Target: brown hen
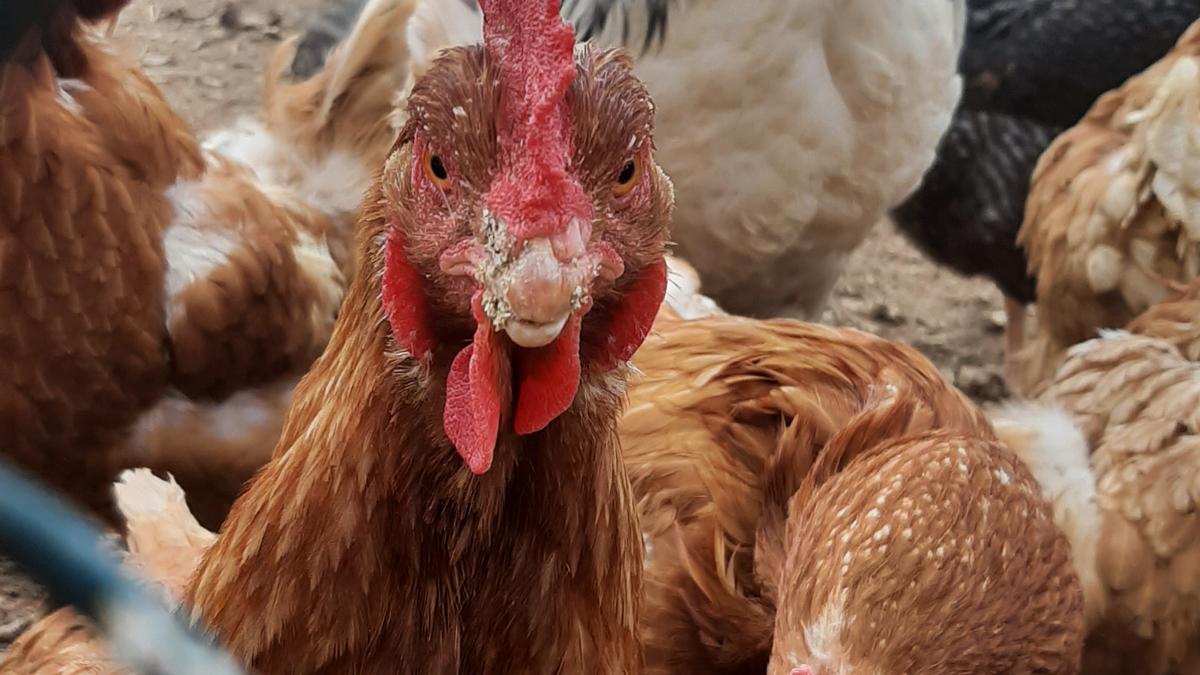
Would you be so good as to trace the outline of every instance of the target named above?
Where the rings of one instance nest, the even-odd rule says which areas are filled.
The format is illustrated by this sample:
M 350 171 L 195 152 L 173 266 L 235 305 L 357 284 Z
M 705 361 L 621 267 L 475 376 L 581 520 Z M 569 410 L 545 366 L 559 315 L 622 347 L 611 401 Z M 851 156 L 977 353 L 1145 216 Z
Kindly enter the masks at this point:
M 1085 655 L 1086 673 L 1200 673 L 1200 518 L 1197 501 L 1200 484 L 1200 365 L 1190 357 L 1197 352 L 1196 303 L 1200 285 L 1193 283 L 1181 298 L 1153 307 L 1129 325 L 1130 331 L 1113 331 L 1073 347 L 1037 402 L 999 410 L 994 417 L 1001 437 L 1030 465 L 1055 509 L 1056 520 L 1071 539 L 1075 564 L 1084 587 L 1090 634 Z
M 775 597 L 778 606 L 769 674 L 804 672 L 817 675 L 904 673 L 943 675 L 1079 673 L 1084 630 L 1082 591 L 1071 563 L 1070 548 L 1029 470 L 999 442 L 982 436 L 943 431 L 904 434 L 912 425 L 913 406 L 899 395 L 896 401 L 884 401 L 846 426 L 825 448 L 791 501 L 786 540 L 787 552 Z
M 913 349 L 862 333 L 784 320 L 760 321 L 717 314 L 685 322 L 677 314 L 697 306 L 697 292 L 686 266 L 672 260 L 674 274 L 656 328 L 633 360 L 642 374 L 633 383 L 621 430 L 626 464 L 637 496 L 647 551 L 647 594 L 642 629 L 650 672 L 762 673 L 771 652 L 775 580 L 784 565 L 786 502 L 833 438 L 869 431 L 876 436 L 860 439 L 857 451 L 914 433 L 937 430 L 956 431 L 970 438 L 972 456 L 991 451 L 992 430 L 983 413 L 943 379 L 935 367 Z M 882 391 L 914 409 L 903 425 L 883 428 L 851 424 L 876 406 Z M 1070 642 L 1059 642 L 1063 664 L 1070 664 Z M 1033 587 L 1013 585 L 1012 592 L 1035 593 Z
M 1200 25 L 1193 25 L 1164 59 L 1098 100 L 1081 122 L 1063 134 L 1044 153 L 1035 172 L 1019 242 L 1028 252 L 1031 272 L 1037 276 L 1038 335 L 1021 356 L 1022 372 L 1016 389 L 1033 396 L 1051 378 L 1069 346 L 1095 337 L 1099 328 L 1120 328 L 1148 307 L 1169 297 L 1173 281 L 1187 281 L 1200 275 L 1200 190 L 1193 167 L 1198 142 L 1194 131 L 1200 111 Z
M 553 0 L 492 0 L 483 4 L 487 43 L 446 52 L 412 88 L 406 125 L 368 197 L 358 238 L 361 259 L 328 348 L 298 386 L 275 457 L 251 482 L 211 546 L 186 517 L 169 509 L 130 521 L 130 541 L 163 541 L 175 532 L 179 555 L 142 560 L 155 546 L 141 547 L 134 560 L 188 578 L 180 599 L 244 662 L 262 673 L 631 673 L 640 670 L 637 624 L 642 567 L 634 498 L 621 463 L 617 429 L 630 357 L 649 331 L 667 284 L 664 257 L 672 198 L 670 184 L 652 159 L 653 106 L 624 55 L 576 45 Z M 30 672 L 43 662 L 71 666 L 98 653 L 78 646 L 87 633 L 62 633 L 64 615 L 18 640 L 7 672 Z M 138 488 L 147 504 L 172 487 L 161 482 Z M 62 640 L 45 639 L 57 626 Z
M 386 134 L 392 83 L 402 76 L 378 69 L 379 59 L 401 59 L 407 51 L 381 37 L 403 24 L 412 8 L 403 2 L 380 3 L 365 21 L 373 26 L 331 60 L 327 70 L 306 83 L 279 83 L 268 90 L 266 124 L 220 133 L 202 144 L 135 64 L 83 19 L 111 19 L 123 3 L 59 2 L 44 4 L 45 19 L 30 23 L 18 48 L 0 66 L 0 313 L 7 318 L 0 327 L 0 437 L 5 439 L 2 453 L 92 508 L 107 511 L 108 486 L 122 467 L 145 465 L 173 470 L 191 490 L 206 523 L 219 524 L 241 482 L 266 458 L 273 443 L 255 447 L 249 459 L 240 440 L 209 446 L 201 457 L 180 456 L 173 447 L 146 447 L 145 439 L 173 431 L 155 425 L 179 419 L 183 405 L 207 417 L 206 403 L 302 373 L 326 345 L 344 289 L 353 219 L 370 174 L 364 162 L 378 160 L 379 135 Z M 288 110 L 319 96 L 332 101 L 329 110 L 314 110 L 302 126 Z M 224 437 L 237 439 L 242 431 L 236 409 L 232 421 L 218 420 Z M 157 404 L 176 413 L 164 416 L 153 409 Z

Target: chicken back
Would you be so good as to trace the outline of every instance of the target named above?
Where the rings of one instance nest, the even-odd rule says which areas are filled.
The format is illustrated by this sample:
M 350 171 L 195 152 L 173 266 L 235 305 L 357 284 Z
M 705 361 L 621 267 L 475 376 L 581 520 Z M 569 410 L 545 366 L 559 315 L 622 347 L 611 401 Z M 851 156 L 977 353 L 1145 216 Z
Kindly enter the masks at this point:
M 813 675 L 848 673 L 919 673 L 943 675 L 990 673 L 1073 675 L 1079 671 L 1084 632 L 1083 598 L 1066 537 L 1060 532 L 1031 472 L 1006 448 L 995 440 L 943 431 L 881 439 L 879 445 L 870 445 L 871 426 L 883 429 L 900 424 L 904 405 L 884 405 L 850 424 L 829 445 L 793 499 L 787 529 L 787 551 L 776 595 L 777 611 L 769 674 L 786 675 L 797 667 L 809 667 Z M 858 457 L 846 459 L 847 449 Z
M 1121 327 L 1152 305 L 1170 297 L 1175 282 L 1187 282 L 1200 274 L 1200 211 L 1196 207 L 1197 184 L 1190 168 L 1196 145 L 1193 130 L 1200 103 L 1200 24 L 1192 25 L 1168 54 L 1142 73 L 1100 98 L 1077 125 L 1060 135 L 1043 154 L 1034 173 L 1024 220 L 1017 242 L 1028 252 L 1031 272 L 1037 277 L 1038 335 L 1020 356 L 1022 372 L 1016 386 L 1026 396 L 1035 396 L 1052 378 L 1068 347 L 1094 337 L 1099 329 Z

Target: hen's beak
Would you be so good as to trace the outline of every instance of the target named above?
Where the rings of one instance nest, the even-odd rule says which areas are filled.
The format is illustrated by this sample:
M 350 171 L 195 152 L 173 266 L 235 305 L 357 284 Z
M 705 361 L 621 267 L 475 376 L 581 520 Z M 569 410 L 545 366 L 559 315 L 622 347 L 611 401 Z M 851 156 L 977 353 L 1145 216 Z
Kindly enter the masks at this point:
M 544 347 L 557 339 L 573 315 L 589 307 L 591 287 L 597 277 L 615 279 L 624 271 L 620 259 L 607 245 L 591 243 L 591 223 L 575 217 L 559 232 L 497 247 L 495 242 L 485 241 L 483 246 L 494 254 L 484 256 L 485 262 L 477 267 L 476 277 L 484 291 L 483 308 L 496 330 L 504 332 L 516 346 L 526 348 Z
M 615 280 L 625 272 L 623 262 L 611 246 L 603 242 L 591 242 L 591 223 L 575 217 L 561 232 L 514 242 L 507 235 L 507 228 L 495 217 L 485 213 L 482 241 L 467 241 L 446 251 L 441 258 L 442 271 L 452 274 L 465 274 L 474 277 L 482 289 L 482 309 L 497 332 L 504 332 L 516 346 L 527 348 L 545 347 L 555 341 L 573 316 L 590 307 L 592 283 L 598 278 Z
M 547 345 L 556 339 L 572 314 L 580 308 L 593 276 L 582 262 L 583 248 L 557 246 L 550 236 L 527 241 L 510 269 L 509 278 L 504 298 L 511 313 L 503 325 L 503 330 L 516 345 L 527 348 L 535 348 Z

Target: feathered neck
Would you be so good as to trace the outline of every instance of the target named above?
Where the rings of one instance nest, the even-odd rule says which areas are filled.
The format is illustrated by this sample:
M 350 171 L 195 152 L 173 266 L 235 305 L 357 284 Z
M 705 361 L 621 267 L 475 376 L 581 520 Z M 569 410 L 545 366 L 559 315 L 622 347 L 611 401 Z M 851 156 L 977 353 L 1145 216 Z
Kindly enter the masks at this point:
M 616 427 L 623 389 L 622 369 L 585 382 L 573 407 L 540 434 L 501 436 L 491 472 L 474 477 L 455 454 L 440 425 L 448 362 L 439 357 L 425 367 L 395 349 L 379 299 L 379 247 L 384 225 L 375 222 L 361 233 L 365 263 L 349 293 L 328 350 L 298 388 L 276 455 L 233 508 L 224 530 L 189 587 L 187 598 L 203 621 L 220 633 L 235 653 L 263 672 L 346 671 L 387 667 L 418 672 L 538 672 L 631 672 L 637 661 L 635 590 L 640 587 L 641 547 L 631 490 L 621 462 Z

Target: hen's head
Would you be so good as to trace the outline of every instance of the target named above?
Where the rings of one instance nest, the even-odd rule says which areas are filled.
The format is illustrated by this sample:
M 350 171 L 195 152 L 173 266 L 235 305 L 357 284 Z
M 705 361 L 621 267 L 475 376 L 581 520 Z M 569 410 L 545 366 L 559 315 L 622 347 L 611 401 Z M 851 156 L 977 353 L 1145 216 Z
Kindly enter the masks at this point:
M 418 360 L 453 355 L 447 382 L 445 432 L 474 472 L 487 471 L 502 420 L 520 435 L 539 431 L 569 407 L 585 374 L 612 369 L 630 358 L 648 332 L 666 288 L 664 253 L 672 198 L 670 183 L 652 159 L 652 102 L 624 55 L 575 46 L 572 29 L 559 18 L 557 0 L 484 0 L 485 46 L 448 50 L 416 84 L 408 101 L 409 120 L 381 176 L 389 226 L 383 285 L 384 304 L 397 343 Z

